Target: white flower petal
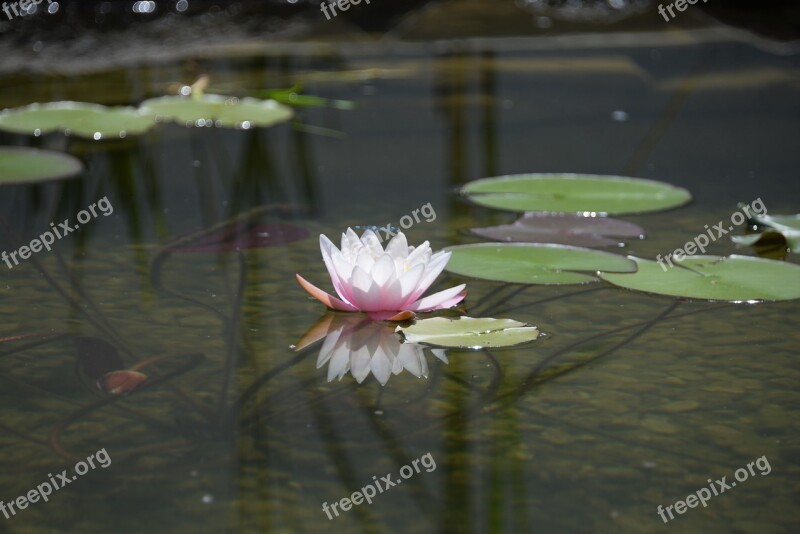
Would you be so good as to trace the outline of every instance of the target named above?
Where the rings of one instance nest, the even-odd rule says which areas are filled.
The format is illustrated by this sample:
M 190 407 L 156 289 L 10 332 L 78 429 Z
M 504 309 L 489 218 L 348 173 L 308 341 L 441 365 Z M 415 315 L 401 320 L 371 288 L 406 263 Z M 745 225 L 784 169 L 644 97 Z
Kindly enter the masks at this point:
M 395 266 L 390 255 L 388 254 L 383 254 L 373 267 L 370 273 L 374 282 L 380 287 L 384 287 L 387 283 L 396 279 L 395 272 Z
M 350 289 L 354 300 L 353 304 L 363 311 L 384 311 L 380 309 L 381 305 L 380 299 L 381 293 L 381 289 L 373 280 L 371 276 L 359 267 L 354 267 Z
M 362 247 L 362 249 L 355 259 L 354 263 L 366 272 L 369 273 L 372 271 L 376 261 L 371 254 L 367 250 Z
M 451 255 L 451 252 L 440 252 L 433 256 L 430 262 L 425 266 L 425 270 L 410 297 L 409 300 L 415 300 L 421 297 L 424 292 L 430 287 L 446 266 Z
M 425 265 L 419 264 L 402 274 L 399 278 L 399 282 L 401 286 L 401 292 L 403 303 L 404 304 L 412 302 L 418 297 L 414 295 L 416 290 L 425 271 Z
M 412 311 L 429 311 L 443 307 L 442 305 L 456 298 L 457 300 L 451 304 L 453 305 L 462 299 L 457 298 L 467 285 L 462 284 L 461 285 L 430 295 L 408 306 L 408 309 Z
M 392 275 L 392 279 L 388 285 L 384 286 L 381 290 L 381 298 L 383 305 L 383 311 L 395 311 L 402 310 L 404 305 L 408 300 L 403 291 L 402 282 L 394 275 Z
M 430 260 L 431 254 L 430 242 L 426 241 L 424 243 L 410 251 L 406 260 L 406 265 L 410 267 L 420 263 L 426 263 Z
M 406 237 L 402 232 L 398 232 L 386 246 L 386 251 L 395 260 L 399 259 L 404 262 L 409 253 L 409 248 Z
M 361 242 L 364 246 L 375 259 L 378 259 L 384 252 L 380 239 L 373 230 L 367 229 L 361 237 Z

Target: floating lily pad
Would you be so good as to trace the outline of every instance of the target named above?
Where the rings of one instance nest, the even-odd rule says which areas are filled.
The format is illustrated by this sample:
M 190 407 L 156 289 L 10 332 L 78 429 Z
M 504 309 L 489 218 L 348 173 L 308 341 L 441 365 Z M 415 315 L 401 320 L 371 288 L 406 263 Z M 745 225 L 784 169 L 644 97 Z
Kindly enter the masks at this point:
M 48 181 L 69 178 L 82 172 L 84 168 L 80 160 L 70 155 L 52 151 L 30 148 L 8 147 L 0 147 L 0 186 Z
M 752 246 L 763 249 L 781 248 L 788 249 L 795 253 L 800 251 L 800 214 L 794 215 L 777 215 L 755 214 L 750 217 L 750 222 L 766 228 L 764 232 L 730 237 L 737 245 Z
M 539 243 L 552 243 L 588 247 L 598 247 L 619 246 L 623 244 L 619 238 L 628 238 L 639 239 L 644 237 L 644 229 L 632 223 L 607 217 L 585 217 L 580 215 L 528 212 L 512 224 L 481 228 L 475 228 L 470 231 L 476 235 L 497 241 Z
M 445 270 L 456 274 L 477 278 L 504 282 L 526 284 L 579 284 L 598 281 L 592 273 L 599 271 L 618 272 L 635 272 L 636 264 L 628 258 L 611 253 L 570 246 L 549 244 L 495 243 L 483 243 L 457 246 L 446 248 L 453 253 Z
M 626 177 L 570 174 L 526 174 L 483 179 L 466 184 L 460 191 L 478 205 L 512 211 L 539 211 L 569 213 L 615 214 L 652 212 L 677 207 L 687 203 L 691 200 L 691 195 L 687 190 L 657 181 Z
M 262 100 L 248 97 L 240 98 L 209 94 L 198 96 L 165 96 L 144 101 L 141 105 L 141 111 L 155 116 L 162 121 L 172 121 L 189 126 L 212 126 L 247 129 L 257 127 L 268 127 L 291 119 L 294 111 L 289 107 L 272 100 Z
M 800 214 L 788 215 L 781 215 L 753 214 L 750 219 L 760 225 L 770 227 L 779 230 L 789 230 L 800 231 Z
M 255 97 L 272 99 L 284 104 L 297 107 L 323 107 L 327 106 L 342 110 L 351 110 L 355 108 L 355 102 L 347 100 L 334 100 L 312 95 L 305 95 L 300 93 L 301 89 L 298 85 L 288 89 L 273 89 L 259 90 L 252 93 Z
M 638 266 L 638 272 L 631 274 L 600 273 L 601 278 L 615 285 L 628 289 L 671 296 L 709 300 L 730 301 L 789 300 L 800 298 L 800 266 L 784 262 L 745 256 L 733 255 L 729 257 L 709 256 L 693 256 L 675 264 L 673 268 L 663 263 L 632 257 Z
M 154 118 L 131 107 L 108 107 L 96 104 L 66 101 L 41 104 L 35 104 L 6 110 L 0 113 L 0 129 L 11 132 L 37 136 L 55 131 L 61 131 L 65 133 L 97 140 L 113 138 L 118 139 L 130 135 L 140 134 L 155 126 Z
M 406 327 L 397 326 L 396 332 L 401 332 L 406 342 L 415 343 L 423 343 L 447 347 L 472 348 L 476 349 L 484 347 L 502 347 L 515 345 L 535 340 L 539 335 L 539 330 L 534 326 L 509 319 L 480 318 L 462 317 L 455 319 L 439 317 L 428 319 L 418 320 L 413 325 Z

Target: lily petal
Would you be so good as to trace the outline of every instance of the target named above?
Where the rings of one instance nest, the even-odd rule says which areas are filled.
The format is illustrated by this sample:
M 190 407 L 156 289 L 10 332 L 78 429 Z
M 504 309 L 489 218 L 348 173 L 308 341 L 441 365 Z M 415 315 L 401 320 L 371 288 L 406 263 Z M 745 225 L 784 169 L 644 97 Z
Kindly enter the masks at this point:
M 298 274 L 296 274 L 296 278 L 299 284 L 312 296 L 330 308 L 341 311 L 359 311 L 356 307 L 349 304 L 340 299 L 329 294 L 313 285 Z
M 464 284 L 430 295 L 410 305 L 407 309 L 420 312 L 426 311 L 430 311 L 449 308 L 460 302 L 466 297 L 465 284 Z

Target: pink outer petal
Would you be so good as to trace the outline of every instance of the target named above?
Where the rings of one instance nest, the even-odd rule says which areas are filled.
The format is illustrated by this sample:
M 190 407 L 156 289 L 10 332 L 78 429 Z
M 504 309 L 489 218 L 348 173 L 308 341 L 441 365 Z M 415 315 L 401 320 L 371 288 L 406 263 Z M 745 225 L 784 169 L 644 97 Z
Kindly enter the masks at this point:
M 341 311 L 347 311 L 354 312 L 359 310 L 353 306 L 327 293 L 313 285 L 298 274 L 296 274 L 296 278 L 299 284 L 312 296 L 330 308 Z
M 466 297 L 467 293 L 465 289 L 466 283 L 461 285 L 439 292 L 421 299 L 406 307 L 407 310 L 422 312 L 449 308 L 460 302 Z

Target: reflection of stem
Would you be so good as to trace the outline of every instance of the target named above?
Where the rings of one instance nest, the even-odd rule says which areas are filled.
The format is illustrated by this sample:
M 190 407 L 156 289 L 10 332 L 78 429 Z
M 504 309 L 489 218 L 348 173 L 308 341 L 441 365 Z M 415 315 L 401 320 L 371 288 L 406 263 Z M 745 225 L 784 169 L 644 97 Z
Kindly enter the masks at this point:
M 110 325 L 96 319 L 90 314 L 70 295 L 57 283 L 36 257 L 32 255 L 30 261 L 45 279 L 66 301 L 72 308 L 76 310 L 101 332 L 110 338 L 116 340 L 123 351 L 135 361 L 139 359 Z M 190 405 L 193 409 L 207 417 L 206 412 L 187 395 L 180 390 L 177 386 L 170 384 L 170 388 L 180 397 Z M 97 313 L 102 316 L 101 312 L 75 278 L 70 276 L 70 280 L 80 296 L 87 299 L 87 303 Z M 5 221 L 0 218 L 0 226 L 8 238 L 15 242 L 20 242 L 20 238 L 12 232 Z M 61 261 L 60 265 L 70 273 L 57 251 L 53 251 Z
M 326 411 L 327 405 L 318 403 L 317 408 L 310 411 L 315 419 L 321 440 L 327 450 L 328 454 L 342 484 L 346 488 L 357 488 L 360 481 L 354 475 L 357 467 L 350 462 L 351 451 L 345 447 L 344 440 L 340 439 L 332 422 L 334 418 Z M 361 522 L 363 531 L 369 531 L 368 525 L 373 522 L 372 515 L 367 507 L 358 506 L 354 509 L 356 513 L 355 517 Z
M 62 257 L 54 250 L 53 252 L 58 260 L 60 265 L 70 280 L 72 287 L 79 295 L 99 317 L 103 317 L 103 321 L 97 321 L 90 315 L 70 296 L 45 272 L 43 267 L 33 256 L 31 259 L 40 271 L 57 291 L 67 298 L 73 307 L 77 309 L 94 324 L 96 328 L 115 341 L 120 348 L 124 352 L 134 361 L 138 361 L 139 357 L 125 342 L 123 338 L 110 323 L 104 317 L 101 311 L 67 267 Z M 176 385 L 170 383 L 169 388 L 199 413 L 208 418 L 206 411 Z M 158 376 L 157 370 L 153 375 Z
M 674 310 L 680 302 L 674 302 L 667 310 L 654 320 L 632 324 L 596 334 L 578 341 L 560 350 L 547 358 L 549 360 L 579 345 L 623 331 L 639 327 L 649 328 L 655 325 L 654 321 L 670 320 L 719 309 L 725 307 L 731 307 L 736 305 L 719 306 L 709 307 L 677 314 L 669 314 L 669 310 Z M 407 439 L 419 434 L 428 433 L 432 428 L 436 428 L 451 420 L 465 417 L 465 411 L 459 410 L 445 416 L 441 420 L 426 426 L 420 426 L 403 437 Z M 527 383 L 540 369 L 541 365 L 529 375 L 525 383 L 516 390 L 493 399 L 495 403 L 500 401 L 513 402 L 532 388 Z M 467 410 L 466 414 L 475 413 L 482 417 L 491 416 L 502 404 L 481 410 Z M 581 366 L 577 366 L 555 374 L 551 374 L 538 381 L 535 385 L 541 385 L 548 381 L 559 377 Z M 613 348 L 606 351 L 598 357 L 606 356 L 645 332 L 643 331 L 639 333 L 635 333 L 633 338 L 627 339 Z M 460 383 L 472 390 L 475 388 L 462 380 Z M 595 361 L 597 356 L 588 362 Z M 365 443 L 366 447 L 371 443 Z
M 223 313 L 215 307 L 191 296 L 179 292 L 168 288 L 162 283 L 161 273 L 167 261 L 175 251 L 181 247 L 210 234 L 216 231 L 224 229 L 229 226 L 236 226 L 239 222 L 244 223 L 255 218 L 260 215 L 275 211 L 279 211 L 288 207 L 281 204 L 268 204 L 247 210 L 231 218 L 207 228 L 190 233 L 175 240 L 163 247 L 151 261 L 150 278 L 151 285 L 160 293 L 194 304 L 211 312 L 225 324 L 227 324 L 227 319 Z M 304 206 L 289 206 L 289 209 L 304 209 Z
M 381 439 L 389 455 L 393 457 L 395 464 L 395 468 L 398 472 L 408 461 L 411 455 L 400 446 L 402 440 L 391 432 L 388 425 L 376 414 L 376 410 L 381 409 L 381 400 L 385 391 L 385 387 L 379 387 L 375 407 L 370 407 L 368 402 L 362 403 L 364 415 L 370 423 L 374 431 Z M 419 478 L 414 478 L 407 483 L 413 487 L 412 495 L 420 508 L 427 515 L 432 517 L 435 513 L 435 498 L 426 492 L 424 486 Z M 362 389 L 356 389 L 356 394 L 366 390 Z M 317 410 L 312 410 L 315 414 Z
M 485 303 L 493 296 L 499 296 L 498 301 L 491 305 L 493 306 L 503 301 L 507 298 L 503 294 L 507 289 L 515 287 L 514 285 L 509 283 L 503 283 L 499 288 L 484 295 L 482 299 L 475 303 L 471 312 L 474 315 L 479 315 L 485 312 L 477 310 L 481 310 L 481 306 L 484 306 L 484 310 L 492 307 Z
M 238 348 L 237 337 L 239 333 L 239 328 L 241 313 L 242 302 L 246 280 L 246 265 L 244 256 L 241 251 L 237 251 L 237 258 L 239 265 L 239 278 L 234 298 L 232 303 L 231 316 L 227 329 L 227 354 L 225 368 L 225 373 L 220 401 L 220 414 L 221 418 L 225 417 L 228 396 L 229 392 L 234 368 L 238 360 L 237 356 Z
M 72 336 L 72 334 L 64 333 L 56 333 L 43 335 L 42 338 L 32 342 L 23 345 L 19 345 L 6 351 L 0 352 L 0 357 L 3 357 L 32 348 L 68 337 Z M 33 337 L 39 335 L 26 335 L 22 336 L 15 336 L 12 338 L 7 338 L 1 341 L 10 341 L 18 339 L 23 339 Z
M 13 428 L 0 423 L 0 428 L 6 433 L 14 435 L 19 438 L 24 440 L 44 447 L 48 447 L 48 443 L 46 441 L 32 437 L 18 431 Z
M 91 297 L 82 287 L 79 281 L 72 271 L 68 268 L 62 256 L 55 250 L 51 250 L 52 253 L 56 259 L 59 266 L 64 274 L 70 281 L 72 290 L 75 291 L 96 315 L 98 321 L 103 323 L 103 332 L 116 342 L 134 361 L 139 360 L 136 355 L 125 343 L 122 337 L 107 319 Z
M 310 352 L 309 347 L 296 353 L 294 357 L 268 370 L 252 383 L 250 385 L 234 403 L 228 412 L 224 428 L 234 423 L 238 418 L 239 413 L 250 397 L 256 394 L 263 385 L 275 377 L 294 366 L 307 357 Z
M 73 413 L 56 426 L 51 433 L 49 442 L 52 449 L 58 454 L 64 458 L 71 461 L 77 461 L 79 458 L 71 454 L 62 447 L 60 443 L 61 435 L 76 421 L 83 416 L 103 407 L 133 396 L 148 390 L 162 382 L 166 382 L 177 376 L 189 371 L 204 359 L 203 354 L 189 354 L 190 361 L 184 366 L 144 384 L 143 386 L 134 390 L 128 396 L 114 396 L 101 399 Z
M 500 311 L 496 311 L 493 313 L 506 314 L 512 311 L 529 306 L 541 304 L 548 302 L 564 299 L 574 296 L 603 290 L 612 289 L 610 286 L 601 286 L 588 289 L 584 289 L 579 291 L 547 298 L 514 306 Z
M 582 339 L 566 346 L 552 354 L 539 363 L 535 369 L 527 376 L 522 385 L 517 391 L 516 396 L 520 396 L 538 382 L 533 381 L 546 365 L 561 355 L 577 347 L 595 339 L 601 338 L 616 332 L 624 330 L 638 327 L 638 329 L 619 343 L 591 358 L 579 364 L 573 366 L 548 378 L 548 380 L 566 374 L 582 367 L 612 353 L 623 346 L 633 341 L 645 333 L 657 324 L 661 320 L 665 318 L 678 307 L 681 301 L 675 300 L 667 308 L 654 318 L 646 322 L 626 327 L 622 327 Z

